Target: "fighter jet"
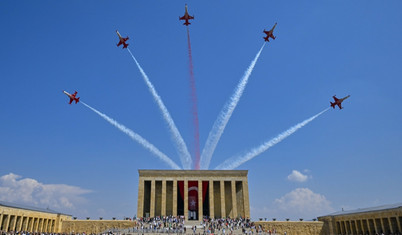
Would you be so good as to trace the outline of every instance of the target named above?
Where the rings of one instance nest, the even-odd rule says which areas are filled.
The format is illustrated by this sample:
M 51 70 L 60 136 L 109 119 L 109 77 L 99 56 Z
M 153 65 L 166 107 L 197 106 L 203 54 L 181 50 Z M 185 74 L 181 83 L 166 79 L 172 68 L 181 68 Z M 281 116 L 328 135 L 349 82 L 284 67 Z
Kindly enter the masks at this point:
M 116 31 L 116 32 L 118 36 L 120 41 L 119 42 L 117 45 L 118 48 L 122 43 L 123 45 L 123 49 L 126 48 L 128 47 L 126 46 L 130 45 L 125 42 L 129 39 L 129 37 L 123 38 L 117 30 Z
M 194 16 L 190 16 L 188 13 L 187 3 L 186 5 L 185 3 L 185 13 L 183 17 L 179 17 L 179 20 L 185 20 L 185 23 L 182 24 L 187 26 L 192 23 L 189 22 L 189 20 L 194 19 Z
M 332 108 L 333 107 L 335 110 L 335 105 L 338 105 L 339 109 L 342 109 L 341 103 L 346 99 L 350 97 L 350 95 L 349 95 L 345 97 L 340 99 L 336 98 L 336 95 L 333 96 L 334 102 L 335 103 L 330 102 Z
M 71 104 L 74 100 L 76 104 L 79 102 L 80 97 L 76 98 L 77 92 L 76 90 L 74 94 L 69 94 L 68 92 L 64 91 L 62 92 L 67 95 L 70 99 L 69 104 Z
M 262 37 L 266 40 L 264 41 L 267 41 L 269 42 L 269 38 L 271 38 L 275 40 L 276 37 L 273 35 L 273 32 L 277 24 L 276 22 L 275 24 L 272 28 L 271 30 L 267 31 L 266 32 L 265 28 L 263 32 L 266 34 L 266 37 Z

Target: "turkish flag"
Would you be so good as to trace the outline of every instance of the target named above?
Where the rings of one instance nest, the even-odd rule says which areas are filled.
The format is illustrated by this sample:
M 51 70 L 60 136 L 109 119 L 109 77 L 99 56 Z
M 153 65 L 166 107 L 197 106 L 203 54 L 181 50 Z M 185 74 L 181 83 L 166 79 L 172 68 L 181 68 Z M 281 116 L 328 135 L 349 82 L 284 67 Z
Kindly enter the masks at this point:
M 188 210 L 193 210 L 191 211 L 198 210 L 198 181 L 188 181 Z M 203 203 L 205 200 L 205 196 L 209 185 L 209 181 L 203 181 L 202 184 L 202 193 Z M 184 181 L 178 181 L 178 185 L 181 198 L 184 200 Z M 191 200 L 192 197 L 195 202 L 195 205 L 192 205 Z

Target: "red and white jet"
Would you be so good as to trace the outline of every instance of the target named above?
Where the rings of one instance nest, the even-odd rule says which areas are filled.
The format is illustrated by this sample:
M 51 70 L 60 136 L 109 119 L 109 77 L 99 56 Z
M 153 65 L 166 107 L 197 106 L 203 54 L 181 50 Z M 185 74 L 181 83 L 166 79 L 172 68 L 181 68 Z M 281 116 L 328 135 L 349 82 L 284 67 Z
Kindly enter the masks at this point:
M 76 104 L 79 102 L 80 97 L 76 98 L 77 92 L 76 90 L 74 94 L 69 94 L 68 92 L 64 91 L 62 92 L 67 95 L 70 99 L 69 104 L 71 104 L 74 100 Z
M 126 42 L 129 38 L 130 37 L 123 38 L 118 31 L 117 29 L 116 32 L 118 36 L 120 41 L 119 42 L 117 45 L 118 48 L 122 43 L 123 45 L 123 49 L 128 47 L 129 43 L 128 45 Z
M 273 32 L 277 24 L 276 22 L 275 24 L 272 28 L 271 30 L 267 31 L 266 32 L 265 28 L 263 32 L 266 34 L 266 37 L 262 37 L 266 40 L 264 41 L 267 41 L 269 42 L 269 38 L 271 38 L 275 40 L 276 37 L 273 35 Z
M 187 26 L 192 23 L 189 22 L 189 20 L 194 19 L 194 16 L 190 16 L 188 13 L 187 3 L 186 5 L 185 3 L 185 13 L 183 17 L 179 17 L 179 20 L 185 20 L 185 23 L 182 24 Z
M 342 102 L 346 99 L 350 97 L 350 95 L 349 95 L 345 97 L 340 99 L 336 98 L 336 95 L 334 95 L 333 98 L 335 102 L 334 103 L 330 102 L 332 108 L 333 107 L 335 110 L 335 105 L 338 105 L 339 109 L 343 109 L 341 105 Z

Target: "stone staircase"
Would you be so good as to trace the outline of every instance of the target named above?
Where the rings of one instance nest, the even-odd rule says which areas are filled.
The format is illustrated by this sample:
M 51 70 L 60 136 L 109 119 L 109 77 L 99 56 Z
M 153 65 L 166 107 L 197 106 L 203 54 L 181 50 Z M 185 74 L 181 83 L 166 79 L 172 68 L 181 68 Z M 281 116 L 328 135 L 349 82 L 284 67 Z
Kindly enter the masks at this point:
M 188 232 L 189 228 L 191 230 L 192 227 L 196 226 L 197 228 L 197 230 L 204 228 L 203 227 L 201 224 L 201 222 L 197 220 L 189 220 L 191 221 L 187 221 L 185 222 L 185 226 Z

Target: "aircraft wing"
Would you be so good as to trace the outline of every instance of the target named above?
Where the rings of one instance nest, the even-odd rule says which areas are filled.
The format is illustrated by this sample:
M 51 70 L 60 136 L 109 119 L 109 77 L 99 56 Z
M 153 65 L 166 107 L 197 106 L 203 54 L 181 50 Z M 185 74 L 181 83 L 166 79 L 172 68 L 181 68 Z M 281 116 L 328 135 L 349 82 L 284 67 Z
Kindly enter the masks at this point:
M 116 45 L 119 46 L 123 43 L 120 41 L 118 41 L 120 42 Z
M 339 99 L 334 96 L 333 97 L 333 98 L 336 103 Z
M 185 20 L 186 19 L 184 15 L 183 17 L 180 17 L 179 20 Z
M 188 19 L 194 19 L 194 16 L 190 16 L 189 14 Z
M 339 103 L 338 106 L 341 110 L 342 108 L 341 103 Z
M 69 104 L 70 104 L 74 101 L 73 100 L 71 97 L 70 100 Z

